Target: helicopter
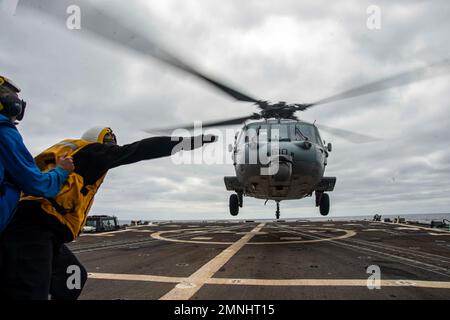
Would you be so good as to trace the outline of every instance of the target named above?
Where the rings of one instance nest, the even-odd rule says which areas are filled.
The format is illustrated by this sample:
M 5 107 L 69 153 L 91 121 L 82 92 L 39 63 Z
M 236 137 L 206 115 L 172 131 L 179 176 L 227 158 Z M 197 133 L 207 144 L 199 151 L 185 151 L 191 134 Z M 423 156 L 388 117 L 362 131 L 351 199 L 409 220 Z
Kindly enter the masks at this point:
M 272 103 L 266 100 L 254 98 L 206 74 L 167 50 L 161 45 L 137 29 L 123 23 L 113 14 L 96 8 L 87 1 L 76 1 L 83 9 L 83 27 L 82 31 L 113 44 L 123 47 L 141 55 L 155 59 L 160 62 L 187 73 L 205 82 L 238 101 L 250 103 L 258 108 L 259 112 L 236 118 L 201 123 L 203 128 L 244 124 L 242 128 L 235 136 L 235 142 L 229 149 L 232 154 L 236 175 L 224 177 L 225 189 L 235 192 L 229 197 L 229 208 L 231 215 L 236 216 L 243 205 L 243 197 L 247 196 L 265 200 L 274 200 L 277 206 L 276 219 L 280 217 L 279 203 L 284 200 L 300 199 L 315 194 L 315 205 L 320 209 L 320 214 L 326 216 L 330 210 L 330 199 L 327 193 L 333 191 L 336 183 L 336 177 L 326 177 L 324 174 L 329 154 L 332 150 L 331 143 L 326 144 L 321 138 L 319 130 L 325 131 L 354 143 L 374 142 L 380 139 L 347 130 L 307 122 L 298 118 L 295 114 L 323 104 L 335 102 L 401 86 L 450 73 L 450 63 L 449 59 L 395 75 L 351 89 L 311 103 L 297 103 L 289 104 L 283 101 Z M 61 12 L 65 12 L 66 5 L 74 1 L 58 1 L 57 5 L 46 6 L 32 1 L 24 1 L 27 8 L 61 21 Z M 172 127 L 145 129 L 148 133 L 169 132 L 178 129 L 193 129 L 194 125 L 180 125 Z M 252 163 L 246 161 L 255 151 L 264 150 L 269 161 Z M 269 170 L 275 166 L 277 170 Z
M 450 73 L 450 60 L 443 61 L 410 71 L 405 72 L 345 91 L 313 103 L 291 104 L 281 101 L 276 103 L 255 99 L 191 68 L 180 68 L 178 64 L 170 64 L 200 78 L 239 101 L 251 102 L 259 108 L 261 112 L 242 117 L 201 123 L 203 128 L 245 124 L 235 136 L 234 146 L 229 146 L 229 150 L 232 154 L 236 176 L 224 176 L 225 189 L 235 192 L 229 196 L 229 211 L 232 216 L 238 215 L 239 209 L 243 207 L 243 197 L 247 196 L 268 201 L 273 199 L 276 203 L 276 219 L 280 219 L 280 201 L 285 200 L 296 200 L 315 195 L 315 205 L 323 216 L 328 216 L 330 209 L 330 198 L 327 192 L 335 191 L 336 177 L 323 176 L 329 155 L 333 145 L 322 140 L 319 130 L 325 131 L 353 143 L 367 143 L 379 141 L 382 139 L 355 132 L 300 120 L 295 114 L 321 104 L 330 103 L 400 86 Z M 195 126 L 186 124 L 171 127 L 147 129 L 148 133 L 163 132 L 172 132 L 177 129 L 193 130 Z M 260 161 L 255 163 L 247 161 L 252 153 L 259 155 L 258 149 L 264 149 L 269 160 L 266 164 Z M 267 173 L 262 173 L 262 169 L 271 167 L 275 162 L 277 170 Z M 276 141 L 276 149 L 270 146 Z M 264 138 L 260 139 L 262 131 Z M 249 119 L 254 122 L 246 123 Z
M 239 209 L 243 207 L 243 197 L 247 196 L 268 201 L 273 199 L 276 203 L 276 219 L 280 219 L 280 201 L 285 200 L 296 200 L 315 195 L 315 205 L 323 216 L 328 216 L 330 209 L 330 198 L 327 192 L 333 191 L 336 183 L 336 177 L 326 177 L 324 174 L 329 154 L 332 150 L 332 144 L 321 139 L 319 128 L 353 143 L 366 143 L 380 141 L 381 139 L 363 134 L 300 120 L 295 114 L 315 106 L 355 97 L 443 75 L 450 72 L 450 59 L 413 70 L 405 72 L 348 90 L 313 103 L 289 104 L 283 101 L 275 103 L 253 98 L 183 64 L 181 69 L 178 63 L 172 65 L 202 79 L 238 101 L 251 102 L 259 108 L 261 112 L 237 118 L 202 123 L 202 128 L 236 125 L 245 123 L 240 131 L 235 136 L 234 146 L 229 146 L 229 150 L 232 154 L 236 176 L 225 176 L 224 181 L 226 189 L 235 192 L 229 196 L 229 211 L 232 216 L 238 215 Z M 196 127 L 191 125 L 180 125 L 171 127 L 147 129 L 148 133 L 169 132 L 178 129 L 192 130 Z M 247 161 L 252 153 L 259 155 L 258 149 L 264 149 L 270 160 L 266 163 L 260 162 L 252 163 Z M 262 173 L 263 168 L 269 168 L 275 163 L 277 169 L 267 173 Z M 275 149 L 270 145 L 277 141 Z M 247 124 L 249 120 L 257 120 Z
M 224 176 L 225 189 L 236 192 L 229 197 L 229 208 L 231 216 L 236 216 L 239 212 L 239 207 L 243 207 L 243 195 L 266 200 L 273 200 L 277 203 L 276 218 L 280 219 L 280 201 L 287 200 L 300 199 L 315 193 L 316 204 L 320 209 L 320 213 L 324 216 L 328 215 L 330 208 L 330 198 L 327 192 L 333 191 L 336 181 L 336 177 L 323 177 L 328 156 L 332 149 L 331 143 L 325 146 L 320 137 L 319 131 L 315 125 L 304 121 L 285 119 L 270 119 L 262 121 L 248 123 L 235 137 L 235 143 L 232 149 L 233 162 L 237 176 Z M 266 165 L 268 170 L 263 171 L 264 165 L 263 161 L 255 161 L 251 163 L 249 159 L 252 152 L 258 156 L 258 149 L 263 149 L 263 154 L 269 157 Z M 277 148 L 270 145 L 275 139 Z M 272 171 L 269 169 L 275 167 Z

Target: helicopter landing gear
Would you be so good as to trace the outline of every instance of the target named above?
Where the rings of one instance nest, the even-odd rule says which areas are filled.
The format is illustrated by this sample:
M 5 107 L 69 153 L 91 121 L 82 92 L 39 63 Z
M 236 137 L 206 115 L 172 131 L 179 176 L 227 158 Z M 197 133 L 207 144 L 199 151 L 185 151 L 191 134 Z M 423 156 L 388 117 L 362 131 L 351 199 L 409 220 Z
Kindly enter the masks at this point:
M 239 211 L 239 207 L 242 207 L 243 204 L 242 199 L 242 193 L 237 193 L 239 194 L 234 194 L 230 195 L 229 202 L 229 207 L 230 213 L 233 217 L 234 216 L 238 215 Z
M 330 202 L 329 195 L 325 193 L 324 192 L 321 196 L 320 203 L 319 208 L 320 206 L 320 213 L 323 217 L 324 216 L 328 215 L 330 207 Z
M 279 201 L 276 201 L 277 208 L 276 211 L 276 219 L 278 220 L 280 218 L 280 214 Z
M 239 211 L 239 202 L 238 195 L 236 194 L 231 194 L 229 200 L 229 207 L 230 213 L 233 217 L 234 216 L 238 215 Z
M 237 194 L 239 203 L 239 207 L 241 207 L 242 209 L 243 205 L 243 194 L 242 192 L 238 192 Z

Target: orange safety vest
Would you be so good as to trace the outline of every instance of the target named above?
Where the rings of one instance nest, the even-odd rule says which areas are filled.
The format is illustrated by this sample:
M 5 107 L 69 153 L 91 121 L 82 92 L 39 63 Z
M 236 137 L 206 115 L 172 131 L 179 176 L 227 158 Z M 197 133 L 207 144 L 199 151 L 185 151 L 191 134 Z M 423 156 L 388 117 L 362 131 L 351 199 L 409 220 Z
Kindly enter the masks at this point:
M 83 177 L 75 172 L 72 172 L 58 194 L 55 198 L 50 198 L 22 195 L 21 200 L 28 200 L 40 202 L 43 211 L 55 217 L 58 221 L 69 229 L 74 239 L 78 237 L 85 224 L 96 193 L 104 180 L 106 174 L 101 177 L 92 185 L 85 185 Z M 69 139 L 60 142 L 49 148 L 34 158 L 37 165 L 44 173 L 56 167 L 56 159 L 67 153 L 68 156 L 73 156 L 82 149 L 88 145 L 94 143 L 84 140 L 73 140 Z

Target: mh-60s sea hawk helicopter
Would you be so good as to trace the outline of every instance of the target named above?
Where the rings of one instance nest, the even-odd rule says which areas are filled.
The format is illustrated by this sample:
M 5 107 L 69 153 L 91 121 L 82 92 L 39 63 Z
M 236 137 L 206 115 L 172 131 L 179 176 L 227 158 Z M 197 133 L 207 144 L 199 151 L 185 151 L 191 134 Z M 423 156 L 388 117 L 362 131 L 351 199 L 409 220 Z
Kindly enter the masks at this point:
M 83 8 L 83 27 L 81 32 L 88 32 L 100 38 L 150 57 L 190 74 L 206 82 L 239 101 L 254 103 L 260 110 L 259 113 L 237 118 L 203 123 L 202 128 L 242 124 L 248 120 L 257 120 L 257 122 L 245 123 L 232 148 L 236 177 L 224 177 L 227 190 L 234 191 L 230 198 L 230 213 L 235 216 L 243 205 L 243 195 L 268 200 L 275 200 L 277 204 L 277 218 L 279 218 L 279 202 L 283 200 L 298 199 L 316 194 L 316 206 L 320 206 L 320 214 L 325 215 L 329 214 L 330 201 L 326 192 L 334 189 L 336 177 L 324 177 L 324 171 L 327 164 L 328 153 L 332 150 L 331 144 L 325 145 L 320 136 L 318 128 L 356 143 L 370 142 L 378 139 L 349 131 L 301 121 L 294 115 L 298 111 L 304 111 L 314 106 L 337 101 L 391 88 L 450 73 L 450 61 L 448 60 L 403 73 L 345 91 L 314 103 L 302 104 L 270 103 L 260 99 L 256 99 L 230 87 L 206 75 L 169 52 L 137 30 L 124 25 L 107 13 L 94 7 L 87 1 L 79 0 L 75 1 Z M 38 5 L 35 1 L 24 1 L 21 7 L 36 10 L 45 15 L 61 20 L 67 8 L 73 1 L 62 0 L 58 2 L 41 0 Z M 265 163 L 256 163 L 246 162 L 245 158 L 252 154 L 252 150 L 259 150 L 266 148 L 269 161 Z M 192 125 L 160 129 L 149 129 L 148 132 L 167 131 L 179 128 L 194 129 Z M 261 171 L 265 167 L 271 168 L 275 163 L 277 170 Z M 52 5 L 44 5 L 49 1 Z M 276 141 L 276 148 L 272 148 Z M 262 135 L 267 135 L 262 140 Z
M 279 203 L 283 200 L 300 199 L 315 193 L 316 205 L 320 207 L 320 214 L 325 215 L 329 214 L 330 200 L 327 191 L 333 191 L 336 180 L 336 177 L 324 177 L 324 173 L 328 155 L 332 148 L 330 142 L 326 147 L 321 139 L 317 127 L 313 124 L 298 120 L 284 119 L 265 119 L 267 120 L 248 123 L 235 137 L 235 144 L 232 150 L 236 176 L 223 177 L 227 190 L 236 192 L 229 197 L 229 208 L 231 215 L 236 216 L 243 205 L 243 195 L 266 200 L 274 200 L 277 206 L 276 213 L 276 219 L 280 217 Z M 255 161 L 251 161 L 252 154 Z
M 450 72 L 450 60 L 445 61 L 400 74 L 358 87 L 310 104 L 286 104 L 285 102 L 271 103 L 253 98 L 227 86 L 191 68 L 186 69 L 184 64 L 182 69 L 206 81 L 222 91 L 240 101 L 253 102 L 261 111 L 248 116 L 218 121 L 203 123 L 202 128 L 241 124 L 248 120 L 259 120 L 244 125 L 240 133 L 236 134 L 234 146 L 229 147 L 232 152 L 236 176 L 224 177 L 226 189 L 236 192 L 229 197 L 229 208 L 231 215 L 236 216 L 243 205 L 243 196 L 276 201 L 276 219 L 280 217 L 279 203 L 283 200 L 301 199 L 315 194 L 315 205 L 320 208 L 320 213 L 324 216 L 328 215 L 330 208 L 330 198 L 326 192 L 333 191 L 336 181 L 336 177 L 325 177 L 324 173 L 329 153 L 332 149 L 332 145 L 322 140 L 318 128 L 354 143 L 362 143 L 381 140 L 362 134 L 299 120 L 294 113 L 298 111 L 304 111 L 316 105 L 333 102 L 399 86 L 445 74 Z M 192 124 L 161 129 L 164 130 L 173 130 L 178 128 L 193 129 Z M 261 154 L 258 149 L 263 149 L 269 160 L 265 162 L 258 159 Z M 258 161 L 254 162 L 248 161 L 252 154 L 256 154 Z M 263 168 L 270 168 L 276 163 L 276 170 L 263 172 Z M 276 148 L 272 145 L 276 142 Z
M 234 146 L 229 147 L 232 152 L 236 176 L 224 177 L 226 189 L 236 192 L 229 197 L 229 208 L 231 215 L 236 216 L 243 205 L 243 196 L 276 201 L 276 219 L 280 217 L 279 203 L 283 200 L 301 199 L 315 194 L 315 205 L 320 208 L 320 213 L 324 216 L 328 215 L 330 208 L 330 198 L 326 192 L 333 191 L 336 181 L 336 177 L 325 177 L 324 173 L 329 153 L 332 149 L 332 145 L 322 140 L 318 128 L 354 143 L 360 143 L 371 142 L 381 140 L 371 136 L 299 120 L 294 113 L 298 111 L 304 111 L 314 106 L 337 101 L 391 88 L 442 75 L 450 72 L 450 61 L 446 60 L 441 62 L 400 74 L 348 90 L 336 95 L 308 104 L 286 104 L 285 102 L 271 103 L 253 98 L 227 86 L 183 64 L 181 69 L 179 62 L 170 64 L 206 81 L 227 94 L 240 101 L 251 102 L 258 106 L 260 112 L 248 116 L 218 121 L 203 123 L 202 128 L 241 124 L 248 120 L 259 120 L 244 125 L 240 133 L 236 134 Z M 178 128 L 193 129 L 193 125 L 182 125 L 161 130 L 173 130 Z M 261 154 L 258 149 L 263 149 L 269 161 L 265 162 L 258 159 Z M 276 163 L 276 170 L 263 172 L 263 168 L 269 169 Z M 256 154 L 257 162 L 248 161 L 252 154 Z M 272 145 L 276 141 L 276 148 Z

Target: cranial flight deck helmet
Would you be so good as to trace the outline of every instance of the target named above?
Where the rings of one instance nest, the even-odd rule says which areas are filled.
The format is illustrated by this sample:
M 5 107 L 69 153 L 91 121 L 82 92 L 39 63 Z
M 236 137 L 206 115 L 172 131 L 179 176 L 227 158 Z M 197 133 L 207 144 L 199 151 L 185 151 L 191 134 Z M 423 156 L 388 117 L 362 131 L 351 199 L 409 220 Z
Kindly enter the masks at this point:
M 116 145 L 117 141 L 116 137 L 111 128 L 107 127 L 98 126 L 92 128 L 88 130 L 82 135 L 81 139 L 92 142 L 96 142 L 109 145 Z
M 12 81 L 7 78 L 3 76 L 0 76 L 0 113 L 4 115 L 9 118 L 14 117 L 19 121 L 23 119 L 25 111 L 26 105 L 26 101 L 19 99 L 18 94 L 21 91 L 19 87 L 15 85 Z

